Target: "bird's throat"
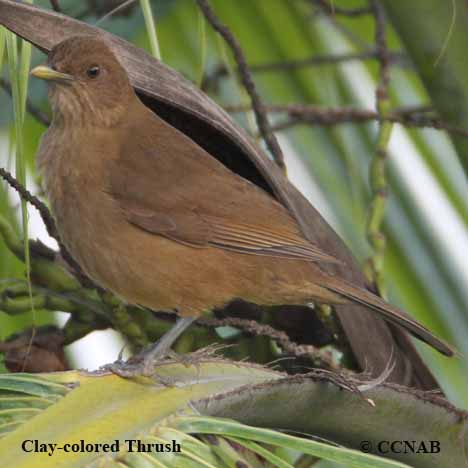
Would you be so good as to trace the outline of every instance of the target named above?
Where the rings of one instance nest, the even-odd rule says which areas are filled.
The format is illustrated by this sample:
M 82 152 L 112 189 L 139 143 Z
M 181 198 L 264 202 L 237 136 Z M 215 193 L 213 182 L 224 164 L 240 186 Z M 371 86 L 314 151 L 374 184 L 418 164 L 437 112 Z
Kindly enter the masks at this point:
M 111 128 L 115 127 L 124 119 L 126 112 L 126 106 L 120 102 L 116 102 L 111 106 L 101 102 L 85 89 L 79 89 L 77 85 L 55 85 L 50 89 L 49 96 L 53 111 L 53 125 L 58 128 L 64 129 L 71 133 L 74 129 Z

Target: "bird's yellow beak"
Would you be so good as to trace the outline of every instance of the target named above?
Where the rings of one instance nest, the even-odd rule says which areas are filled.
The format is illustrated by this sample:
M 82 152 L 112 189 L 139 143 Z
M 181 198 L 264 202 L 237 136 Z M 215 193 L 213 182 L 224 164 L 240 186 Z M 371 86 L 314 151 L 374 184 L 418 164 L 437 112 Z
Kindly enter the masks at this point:
M 38 78 L 49 81 L 66 82 L 74 81 L 74 77 L 71 75 L 59 72 L 45 65 L 40 65 L 31 70 L 31 75 Z

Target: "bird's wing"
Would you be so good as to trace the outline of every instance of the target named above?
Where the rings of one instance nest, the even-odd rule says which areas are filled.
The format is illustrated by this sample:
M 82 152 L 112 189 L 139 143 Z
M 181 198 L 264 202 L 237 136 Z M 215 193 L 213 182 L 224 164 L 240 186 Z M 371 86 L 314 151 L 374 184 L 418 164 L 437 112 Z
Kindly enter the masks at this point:
M 166 237 L 196 247 L 212 246 L 238 252 L 323 262 L 340 262 L 309 242 L 302 234 L 296 222 L 282 205 L 261 189 L 232 172 L 179 131 L 155 117 L 151 125 L 144 125 L 147 131 L 152 130 L 150 136 L 139 130 L 123 147 L 119 158 L 111 166 L 109 173 L 110 193 L 117 201 L 125 216 L 130 223 L 148 232 Z
M 120 204 L 128 221 L 134 225 L 148 232 L 165 236 L 174 240 L 197 247 L 213 246 L 243 253 L 301 259 L 313 261 L 337 262 L 334 258 L 326 254 L 289 230 L 284 228 L 281 233 L 277 230 L 273 231 L 267 226 L 252 225 L 205 215 L 197 213 L 196 208 L 191 211 L 187 209 L 169 213 L 143 208 L 135 207 L 134 203 L 130 203 L 121 199 Z

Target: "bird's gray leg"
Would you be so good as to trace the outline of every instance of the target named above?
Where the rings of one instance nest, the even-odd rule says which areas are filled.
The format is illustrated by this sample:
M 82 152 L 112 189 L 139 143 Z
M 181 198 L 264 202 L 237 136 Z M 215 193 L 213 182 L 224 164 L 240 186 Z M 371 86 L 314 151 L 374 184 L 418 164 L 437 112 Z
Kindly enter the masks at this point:
M 187 317 L 185 318 L 179 318 L 172 328 L 167 332 L 156 342 L 147 349 L 143 351 L 144 365 L 144 371 L 145 375 L 148 375 L 155 360 L 166 355 L 174 343 L 180 336 L 197 318 L 191 317 Z
M 104 370 L 109 370 L 123 377 L 127 377 L 148 376 L 152 375 L 155 362 L 160 358 L 167 356 L 173 344 L 180 336 L 197 318 L 192 317 L 179 318 L 173 327 L 167 332 L 156 342 L 148 348 L 139 353 L 136 357 L 141 362 L 133 364 L 119 361 L 112 364 L 104 366 Z

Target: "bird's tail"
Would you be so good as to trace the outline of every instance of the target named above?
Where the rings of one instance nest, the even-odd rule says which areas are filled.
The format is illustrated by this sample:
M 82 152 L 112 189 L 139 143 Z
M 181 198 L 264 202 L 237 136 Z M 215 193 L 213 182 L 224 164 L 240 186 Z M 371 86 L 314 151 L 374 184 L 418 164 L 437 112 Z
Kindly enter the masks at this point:
M 329 290 L 347 299 L 365 306 L 381 314 L 384 319 L 405 329 L 414 336 L 428 344 L 446 356 L 453 356 L 457 353 L 452 347 L 437 337 L 425 327 L 414 320 L 407 314 L 396 307 L 387 303 L 377 296 L 368 291 L 349 284 L 342 279 L 333 277 L 328 275 L 324 275 L 324 280 L 322 284 Z

